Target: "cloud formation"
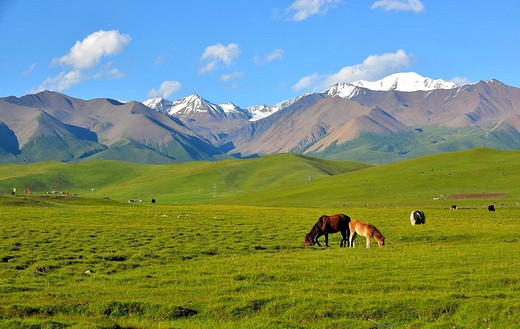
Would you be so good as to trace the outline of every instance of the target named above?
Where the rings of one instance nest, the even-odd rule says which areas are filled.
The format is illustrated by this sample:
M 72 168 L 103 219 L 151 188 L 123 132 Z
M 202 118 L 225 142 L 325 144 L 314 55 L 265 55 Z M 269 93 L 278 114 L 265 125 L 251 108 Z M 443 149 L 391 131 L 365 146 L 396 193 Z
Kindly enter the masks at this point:
M 449 81 L 452 82 L 458 85 L 459 86 L 467 85 L 473 83 L 468 78 L 464 77 L 455 77 Z
M 240 78 L 244 76 L 244 73 L 242 72 L 234 72 L 230 74 L 224 74 L 220 76 L 219 80 L 223 82 L 227 82 L 235 80 Z
M 372 81 L 377 80 L 410 66 L 414 63 L 414 56 L 405 53 L 403 50 L 398 50 L 394 53 L 387 53 L 380 55 L 372 55 L 367 57 L 362 63 L 351 66 L 345 66 L 337 72 L 329 75 L 315 73 L 301 78 L 292 88 L 293 91 L 299 91 L 303 89 L 310 91 L 322 91 L 337 83 L 344 83 L 353 82 L 359 80 L 365 80 Z
M 82 74 L 81 70 L 73 70 L 68 72 L 62 72 L 54 77 L 49 77 L 43 81 L 43 83 L 37 88 L 31 91 L 31 93 L 36 93 L 45 90 L 51 90 L 60 92 L 61 91 L 68 89 L 72 86 L 88 79 Z
M 424 5 L 422 4 L 420 0 L 380 0 L 373 3 L 371 9 L 381 8 L 387 11 L 393 10 L 400 11 L 412 11 L 417 13 L 425 11 Z
M 284 55 L 284 51 L 281 49 L 274 49 L 274 50 L 265 56 L 263 57 L 256 56 L 254 57 L 254 61 L 256 65 L 263 65 L 271 62 L 278 59 L 282 59 Z
M 173 94 L 181 89 L 181 83 L 177 81 L 174 81 L 168 80 L 163 82 L 162 82 L 159 88 L 159 89 L 152 88 L 147 94 L 148 97 L 151 98 L 155 97 L 159 97 L 167 99 L 168 98 Z
M 240 47 L 236 43 L 231 43 L 226 46 L 219 43 L 214 45 L 208 46 L 201 57 L 202 66 L 199 70 L 199 75 L 201 75 L 218 69 L 219 65 L 222 64 L 229 66 L 233 64 L 235 59 L 239 57 L 241 53 Z
M 22 76 L 29 76 L 36 67 L 37 65 L 37 63 L 33 63 L 27 70 L 22 73 Z
M 340 3 L 340 0 L 295 0 L 287 9 L 287 11 L 294 12 L 291 16 L 291 20 L 296 21 L 302 21 L 314 15 L 318 14 L 322 14 L 326 13 L 329 9 L 335 5 Z
M 45 90 L 51 90 L 60 92 L 66 90 L 79 83 L 89 80 L 95 80 L 104 78 L 109 80 L 121 78 L 127 75 L 116 68 L 113 68 L 114 62 L 109 62 L 97 69 L 97 72 L 92 72 L 100 62 L 103 57 L 115 55 L 121 53 L 131 40 L 130 35 L 122 34 L 115 30 L 109 31 L 100 30 L 89 35 L 81 41 L 77 41 L 67 54 L 61 57 L 52 59 L 51 64 L 55 66 L 60 65 L 69 68 L 64 70 L 54 77 L 49 77 L 43 81 L 40 86 L 30 91 L 33 93 Z
M 89 35 L 83 39 L 83 41 L 77 41 L 68 54 L 58 58 L 53 59 L 52 63 L 56 65 L 60 64 L 64 65 L 68 65 L 76 69 L 82 70 L 91 68 L 97 65 L 100 61 L 102 57 L 114 55 L 121 53 L 127 44 L 131 41 L 131 37 L 126 34 L 121 34 L 116 30 L 108 31 L 100 30 Z

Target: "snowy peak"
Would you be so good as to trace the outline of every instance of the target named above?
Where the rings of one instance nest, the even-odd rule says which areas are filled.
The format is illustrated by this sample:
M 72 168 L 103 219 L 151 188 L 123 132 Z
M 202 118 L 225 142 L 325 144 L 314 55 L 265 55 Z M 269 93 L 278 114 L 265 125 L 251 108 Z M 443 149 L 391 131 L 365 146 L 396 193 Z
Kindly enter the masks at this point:
M 164 99 L 160 97 L 156 97 L 147 100 L 143 102 L 144 105 L 159 112 L 163 113 L 167 113 L 170 107 L 172 106 L 173 102 L 166 99 Z
M 207 115 L 208 114 L 215 118 L 223 118 L 227 119 L 242 118 L 246 118 L 252 121 L 256 121 L 272 115 L 272 114 L 290 106 L 306 96 L 310 95 L 308 92 L 302 95 L 275 105 L 258 105 L 243 109 L 230 102 L 217 105 L 208 101 L 196 94 L 189 95 L 176 101 L 172 101 L 161 98 L 152 98 L 143 102 L 143 104 L 160 112 L 179 117 L 190 117 Z M 376 91 L 392 91 L 392 90 L 405 92 L 422 91 L 430 91 L 438 89 L 453 89 L 458 87 L 455 83 L 445 81 L 441 79 L 435 79 L 427 78 L 413 72 L 399 73 L 390 75 L 380 80 L 374 81 L 361 80 L 350 83 L 339 83 L 332 86 L 319 95 L 323 97 L 330 97 L 337 96 L 348 99 L 355 97 L 361 92 L 363 88 Z
M 429 91 L 439 89 L 453 89 L 458 87 L 455 83 L 442 80 L 443 79 L 435 79 L 427 78 L 413 72 L 409 72 L 405 73 L 398 73 L 390 75 L 380 80 L 371 82 L 365 80 L 361 80 L 351 83 L 352 85 L 377 91 L 389 91 L 391 90 L 407 92 L 420 91 Z
M 289 100 L 284 101 L 273 106 L 271 105 L 258 105 L 247 108 L 252 117 L 249 121 L 256 121 L 262 119 L 290 106 L 307 96 L 312 95 L 307 92 L 302 95 Z
M 354 97 L 359 94 L 361 88 L 363 88 L 375 91 L 392 91 L 392 90 L 405 92 L 424 91 L 430 91 L 440 89 L 453 89 L 459 87 L 455 83 L 445 81 L 441 79 L 435 79 L 427 78 L 413 72 L 406 73 L 398 73 L 390 75 L 380 80 L 372 81 L 361 80 L 350 83 L 338 83 L 323 92 L 324 95 L 329 97 L 336 96 L 349 99 Z
M 202 98 L 198 94 L 194 94 L 184 97 L 174 102 L 167 114 L 173 115 L 184 116 L 189 116 L 194 115 L 200 113 L 208 113 L 213 116 L 218 115 L 220 116 L 225 115 L 224 111 L 218 106 Z
M 355 96 L 359 93 L 360 89 L 360 88 L 352 84 L 346 83 L 339 83 L 334 85 L 325 91 L 324 90 L 324 95 L 329 97 L 336 96 L 349 99 Z
M 248 112 L 231 103 L 226 103 L 218 105 L 208 101 L 196 94 L 192 94 L 176 101 L 172 101 L 160 98 L 152 98 L 143 102 L 143 104 L 153 109 L 173 116 L 184 117 L 191 117 L 208 114 L 214 117 L 223 118 L 230 116 L 234 117 L 239 116 L 248 116 Z
M 249 114 L 250 112 L 251 117 L 250 121 L 257 121 L 266 117 L 267 117 L 276 112 L 280 109 L 278 106 L 274 106 L 262 104 L 263 105 L 256 105 L 248 108 Z

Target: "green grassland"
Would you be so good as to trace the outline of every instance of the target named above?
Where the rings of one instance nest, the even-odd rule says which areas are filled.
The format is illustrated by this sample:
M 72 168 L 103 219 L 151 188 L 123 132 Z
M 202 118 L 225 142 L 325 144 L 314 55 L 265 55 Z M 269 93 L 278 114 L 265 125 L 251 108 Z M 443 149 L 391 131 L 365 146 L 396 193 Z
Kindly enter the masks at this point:
M 519 151 L 476 150 L 444 154 L 375 167 L 351 162 L 334 162 L 288 154 L 255 159 L 151 166 L 105 161 L 65 164 L 53 162 L 30 165 L 0 165 L 0 230 L 0 328 L 517 328 L 520 321 L 520 239 L 520 209 L 517 204 L 520 194 Z M 357 248 L 339 249 L 340 235 L 330 235 L 330 248 L 303 248 L 304 237 L 320 215 L 340 212 L 375 224 L 386 237 L 386 247 L 365 249 L 363 238 L 357 237 Z M 417 206 L 426 212 L 426 225 L 411 226 L 408 217 Z M 483 194 L 479 199 L 450 199 L 449 194 Z M 45 195 L 44 190 L 70 190 L 69 196 Z M 35 195 L 22 195 L 24 187 L 30 186 Z M 19 195 L 8 196 L 11 186 L 17 186 Z M 128 198 L 143 198 L 143 203 L 127 203 Z M 502 193 L 499 198 L 489 199 L 488 193 Z M 486 211 L 488 203 L 496 206 L 496 212 Z M 448 210 L 450 204 L 459 204 L 459 210 Z M 155 205 L 148 202 L 153 196 L 159 201 Z M 217 196 L 212 189 L 216 182 Z
M 322 152 L 309 154 L 331 159 L 351 159 L 376 164 L 380 164 L 421 157 L 430 154 L 435 154 L 445 152 L 452 152 L 480 147 L 514 150 L 519 148 L 518 134 L 513 132 L 507 133 L 500 131 L 495 131 L 493 126 L 460 128 L 432 126 L 418 127 L 412 130 L 396 133 L 390 139 L 388 136 L 365 133 L 360 134 L 356 139 L 340 144 L 333 144 Z

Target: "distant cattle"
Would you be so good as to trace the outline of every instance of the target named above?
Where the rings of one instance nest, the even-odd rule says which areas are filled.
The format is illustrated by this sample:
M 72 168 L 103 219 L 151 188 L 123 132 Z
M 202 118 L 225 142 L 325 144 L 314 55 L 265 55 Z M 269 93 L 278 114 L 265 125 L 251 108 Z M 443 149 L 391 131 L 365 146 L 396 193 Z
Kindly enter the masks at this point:
M 420 210 L 415 210 L 417 211 L 412 211 L 410 215 L 410 221 L 412 225 L 425 224 L 425 216 L 424 212 Z
M 456 210 L 457 209 L 457 205 L 452 205 L 451 208 L 451 210 Z
M 495 211 L 495 209 L 494 205 L 489 205 L 488 207 L 488 211 L 493 212 Z

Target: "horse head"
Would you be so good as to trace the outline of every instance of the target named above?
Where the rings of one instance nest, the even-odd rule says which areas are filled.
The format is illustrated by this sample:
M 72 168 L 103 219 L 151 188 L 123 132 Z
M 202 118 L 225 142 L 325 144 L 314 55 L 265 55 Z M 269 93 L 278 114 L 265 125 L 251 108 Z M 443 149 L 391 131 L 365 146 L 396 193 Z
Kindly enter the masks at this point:
M 314 242 L 312 236 L 310 234 L 306 234 L 304 247 L 306 247 L 314 245 Z
M 377 239 L 378 245 L 379 247 L 383 247 L 385 244 L 385 237 L 383 236 L 382 235 L 380 239 Z

